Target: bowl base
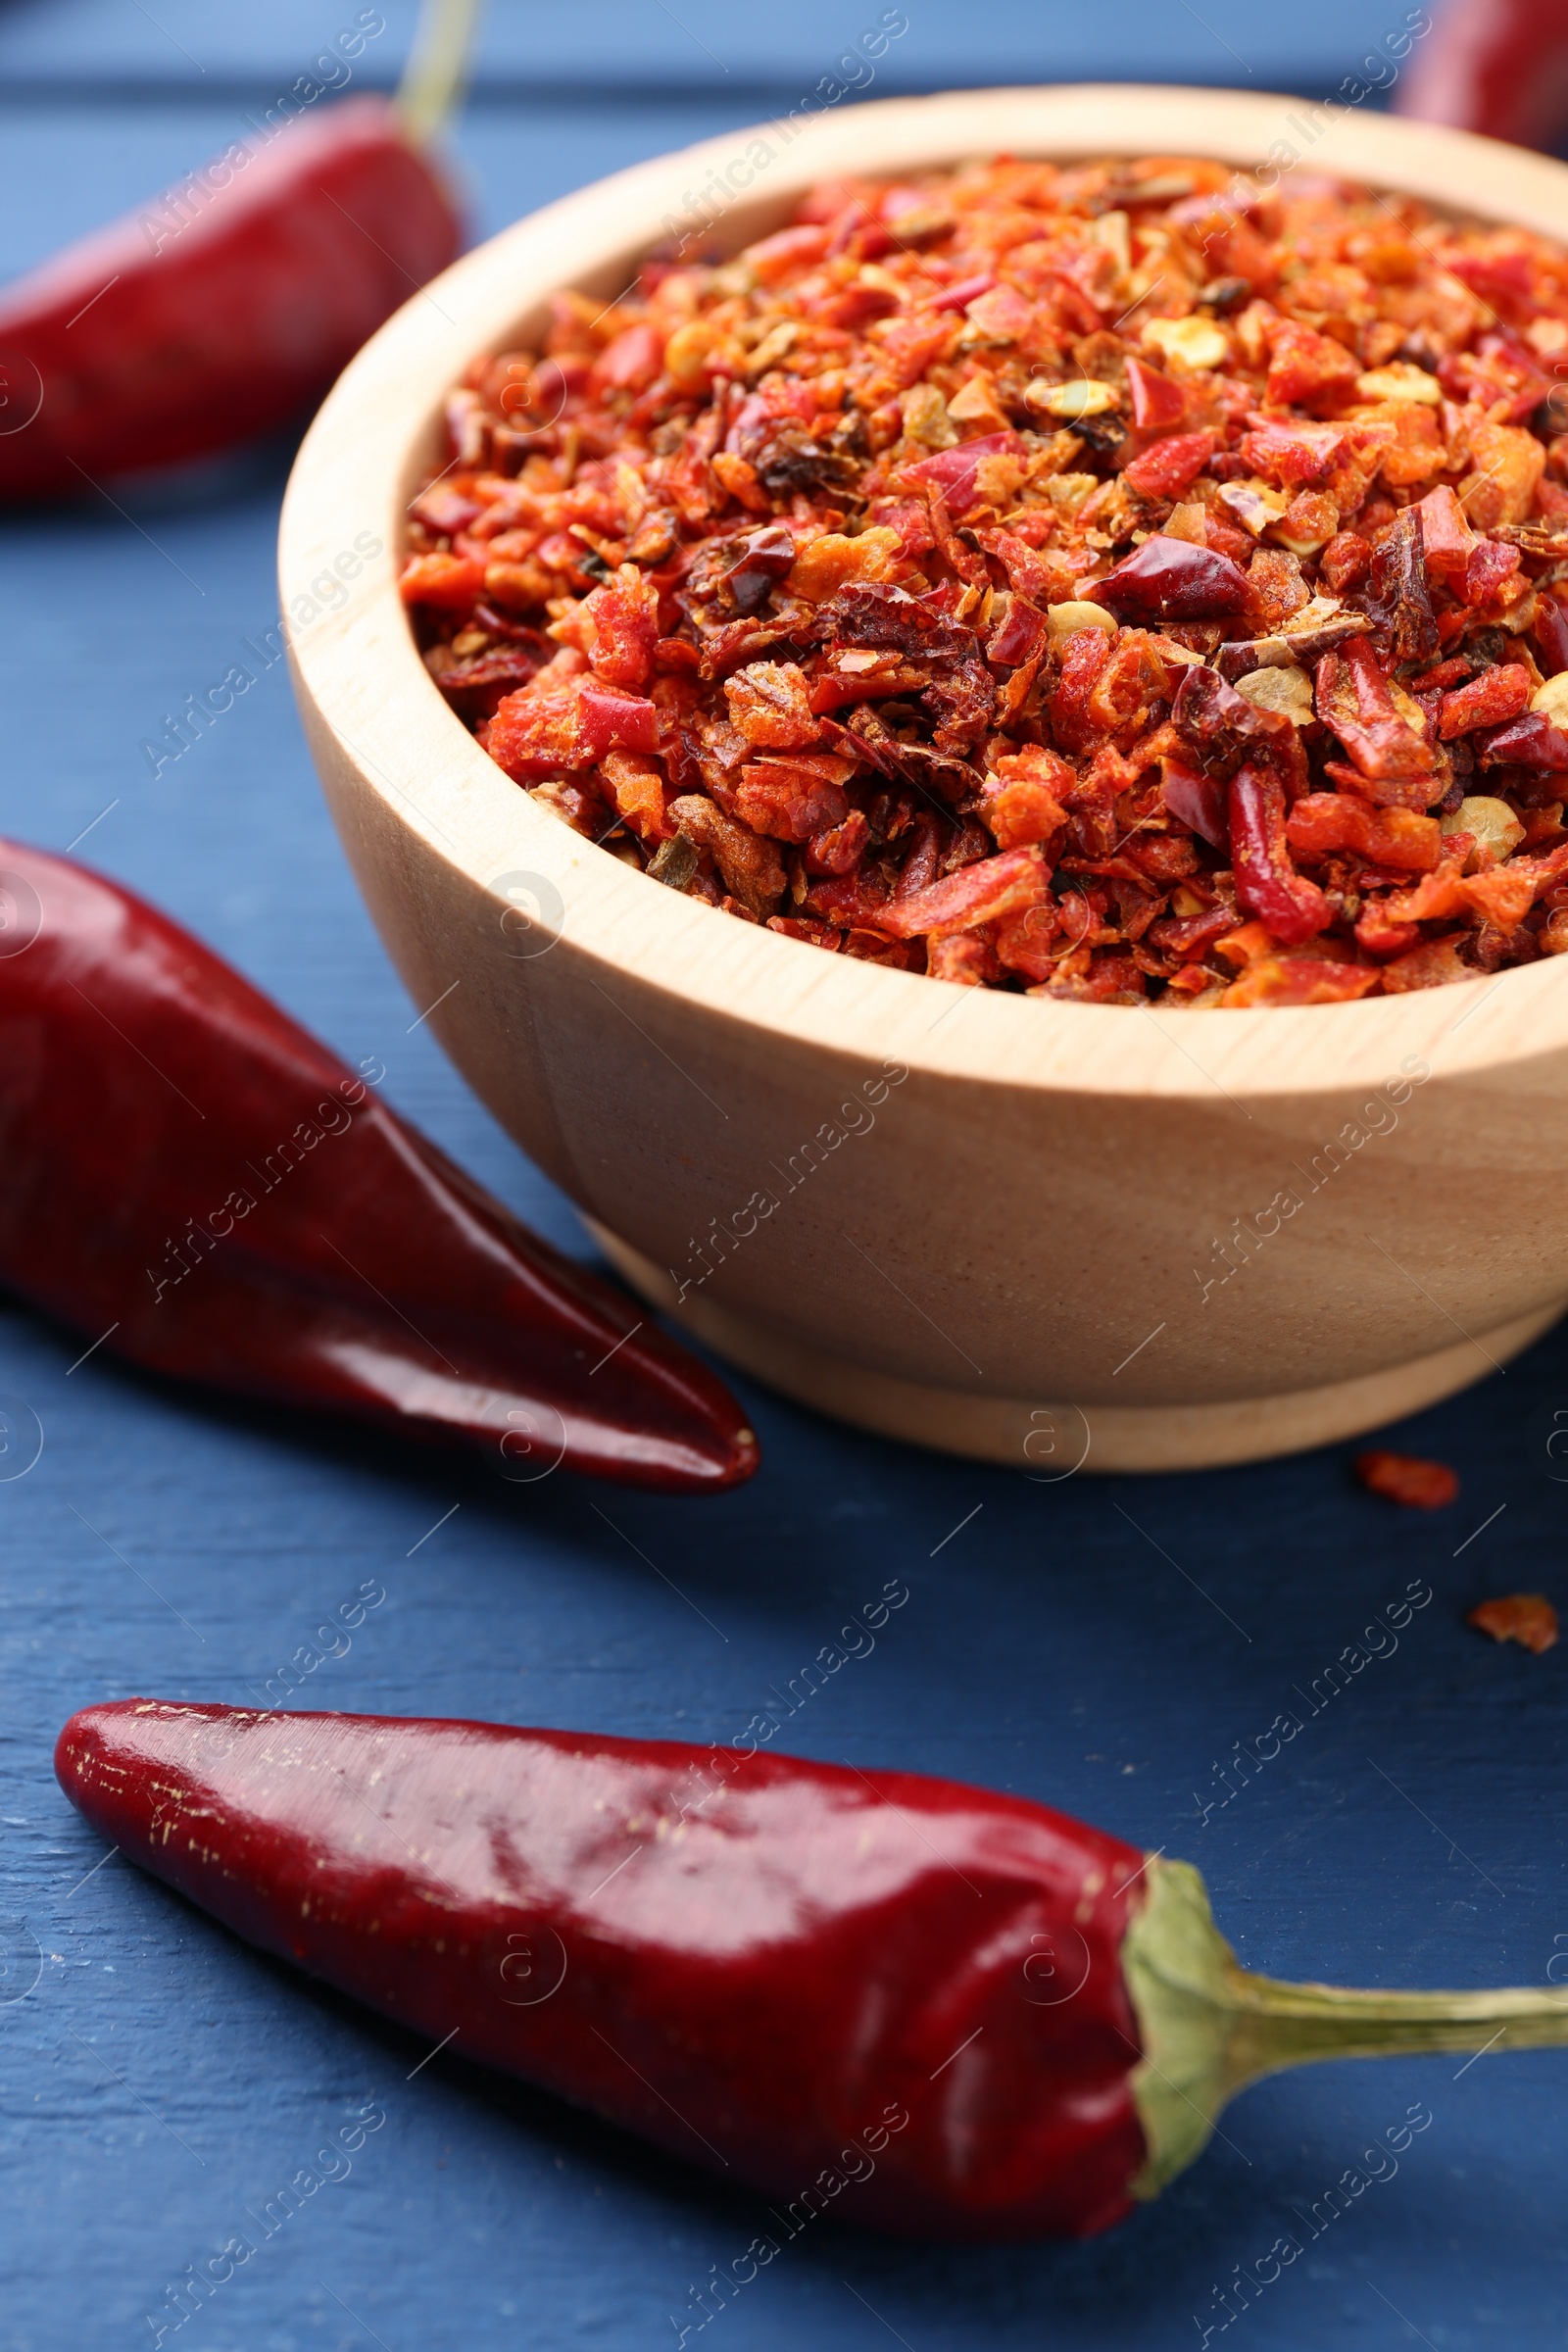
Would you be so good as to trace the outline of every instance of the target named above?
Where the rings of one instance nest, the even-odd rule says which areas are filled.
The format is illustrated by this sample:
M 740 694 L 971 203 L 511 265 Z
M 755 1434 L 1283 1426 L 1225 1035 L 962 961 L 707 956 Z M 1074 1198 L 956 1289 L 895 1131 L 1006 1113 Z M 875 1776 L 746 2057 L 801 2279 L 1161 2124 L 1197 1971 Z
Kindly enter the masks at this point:
M 1470 1386 L 1539 1338 L 1564 1312 L 1561 1300 L 1412 1362 L 1307 1391 L 1181 1406 L 1076 1406 L 937 1387 L 880 1372 L 701 1297 L 678 1305 L 667 1274 L 592 1218 L 590 1229 L 621 1276 L 639 1295 L 727 1360 L 799 1402 L 868 1431 L 951 1453 L 1011 1465 L 1044 1482 L 1085 1472 L 1151 1473 L 1216 1467 L 1296 1453 L 1376 1430 Z

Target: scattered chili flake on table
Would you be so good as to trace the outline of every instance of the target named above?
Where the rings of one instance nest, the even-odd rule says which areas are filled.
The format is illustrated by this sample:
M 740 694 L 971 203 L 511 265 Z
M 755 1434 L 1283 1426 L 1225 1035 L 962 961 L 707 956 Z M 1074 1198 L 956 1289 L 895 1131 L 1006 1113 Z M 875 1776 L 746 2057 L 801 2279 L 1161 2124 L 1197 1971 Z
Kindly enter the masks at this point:
M 1559 1639 L 1559 1621 L 1554 1607 L 1544 1595 L 1519 1593 L 1487 1600 L 1468 1614 L 1467 1622 L 1498 1642 L 1512 1641 L 1539 1655 L 1553 1646 Z
M 793 223 L 725 263 L 657 254 L 616 303 L 558 293 L 543 347 L 481 361 L 449 399 L 444 468 L 414 502 L 403 588 L 430 675 L 505 771 L 567 823 L 666 886 L 818 948 L 962 983 L 1091 1002 L 1231 1007 L 1333 1003 L 1459 981 L 1568 949 L 1568 399 L 1552 375 L 1568 349 L 1568 251 L 1530 232 L 1450 223 L 1416 203 L 1304 175 L 1276 192 L 1207 162 L 1161 158 L 1059 167 L 1004 159 L 890 184 L 835 180 L 806 197 Z
M 1397 1503 L 1416 1508 L 1434 1509 L 1446 1506 L 1456 1498 L 1459 1489 L 1458 1477 L 1449 1466 L 1434 1461 L 1385 1450 L 1369 1450 L 1355 1457 L 1354 1466 L 1357 1476 L 1370 1491 Z

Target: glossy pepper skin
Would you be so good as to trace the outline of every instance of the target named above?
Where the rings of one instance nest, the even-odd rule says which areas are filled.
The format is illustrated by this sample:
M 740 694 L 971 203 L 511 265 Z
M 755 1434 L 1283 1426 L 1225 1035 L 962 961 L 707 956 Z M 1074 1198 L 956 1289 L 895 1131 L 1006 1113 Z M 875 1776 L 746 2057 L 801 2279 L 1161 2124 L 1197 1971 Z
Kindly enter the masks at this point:
M 430 2037 L 516 2074 L 771 2200 L 903 2234 L 982 2240 L 1097 2231 L 1122 2217 L 1146 2148 L 1129 2087 L 1139 2034 L 1117 1959 L 1145 1864 L 1137 1849 L 1025 1800 L 910 1774 L 859 1772 L 779 1756 L 474 1723 L 270 1713 L 127 1699 L 83 1710 L 63 1731 L 55 1760 L 63 1787 L 100 1834 L 243 1936 Z
M 1199 2156 L 1226 2100 L 1261 2075 L 1316 2059 L 1568 2043 L 1568 1988 L 1449 1993 L 1288 1984 L 1243 1970 L 1213 1925 L 1200 1875 L 1026 1800 L 942 1780 L 826 1765 L 775 1754 L 464 1722 L 274 1713 L 129 1698 L 83 1709 L 64 1727 L 55 1755 L 60 1784 L 99 1834 L 250 1940 L 466 2055 L 511 2071 L 767 2198 L 789 2235 L 819 2212 L 897 2234 L 979 2241 L 1097 2232 Z
M 229 448 L 282 423 L 326 388 L 374 328 L 461 250 L 462 226 L 448 189 L 384 100 L 363 96 L 297 117 L 269 141 L 240 142 L 177 189 L 65 249 L 0 294 L 0 499 L 34 500 L 78 494 L 103 477 L 166 466 Z
M 1394 96 L 1396 111 L 1533 147 L 1553 148 L 1568 121 L 1568 0 L 1449 0 L 1411 56 L 1409 74 Z
M 520 1482 L 565 1467 L 682 1493 L 719 1490 L 752 1474 L 758 1444 L 723 1386 L 614 1293 L 551 1250 L 377 1100 L 365 1072 L 352 1072 L 197 940 L 117 885 L 56 857 L 0 842 L 0 1283 L 113 1351 L 157 1371 L 273 1401 L 482 1447 L 503 1475 Z

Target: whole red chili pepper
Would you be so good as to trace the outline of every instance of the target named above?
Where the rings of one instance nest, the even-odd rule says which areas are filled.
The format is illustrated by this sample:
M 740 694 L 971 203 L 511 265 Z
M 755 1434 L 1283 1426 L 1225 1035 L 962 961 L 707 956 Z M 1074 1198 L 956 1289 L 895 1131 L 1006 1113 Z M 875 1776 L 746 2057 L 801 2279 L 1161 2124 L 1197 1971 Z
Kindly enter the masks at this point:
M 120 887 L 58 858 L 0 844 L 0 1282 L 111 1350 L 152 1369 L 255 1396 L 483 1446 L 517 1481 L 565 1465 L 630 1483 L 692 1492 L 723 1487 L 752 1474 L 759 1450 L 738 1404 L 712 1376 L 614 1294 L 540 1241 L 375 1098 L 368 1085 L 200 943 Z
M 815 2211 L 906 2235 L 981 2240 L 1093 2232 L 1114 2223 L 1198 2156 L 1225 2100 L 1257 2077 L 1307 2059 L 1483 2046 L 1506 2025 L 1510 2047 L 1568 2041 L 1568 1991 L 1410 1994 L 1286 1984 L 1242 1971 L 1213 1926 L 1200 1876 L 1024 1799 L 932 1778 L 854 1770 L 776 1755 L 473 1723 L 250 1711 L 128 1698 L 83 1709 L 63 1729 L 55 1760 L 61 1785 L 102 1836 L 249 1939 L 468 2057 L 503 2067 L 766 2196 L 792 2230 Z
M 410 295 L 457 256 L 462 227 L 447 188 L 388 102 L 365 96 L 294 119 L 270 141 L 238 142 L 177 190 L 67 248 L 0 295 L 0 498 L 34 499 L 80 493 L 86 481 L 184 461 L 229 447 L 281 423 L 325 389 L 368 335 Z
M 1299 946 L 1326 929 L 1333 911 L 1321 889 L 1295 869 L 1288 845 L 1284 787 L 1269 768 L 1243 766 L 1231 780 L 1229 795 L 1230 847 L 1238 902 L 1247 911 L 1257 917 L 1284 946 Z
M 1568 118 L 1568 0 L 1461 0 L 1443 10 L 1416 49 L 1409 75 L 1395 95 L 1397 112 L 1544 149 L 1552 148 Z

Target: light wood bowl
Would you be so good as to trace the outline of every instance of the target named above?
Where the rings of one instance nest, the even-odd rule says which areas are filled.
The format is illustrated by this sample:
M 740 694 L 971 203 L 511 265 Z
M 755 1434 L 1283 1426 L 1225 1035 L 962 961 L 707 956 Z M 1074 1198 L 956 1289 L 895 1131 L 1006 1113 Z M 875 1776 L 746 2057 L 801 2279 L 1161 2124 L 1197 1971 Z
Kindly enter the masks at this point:
M 283 511 L 279 577 L 300 707 L 337 825 L 373 917 L 417 1005 L 481 1099 L 580 1207 L 633 1287 L 734 1362 L 803 1401 L 864 1427 L 1055 1479 L 1074 1470 L 1166 1470 L 1286 1453 L 1363 1431 L 1463 1388 L 1544 1331 L 1568 1298 L 1568 958 L 1397 999 L 1291 1010 L 1156 1012 L 970 991 L 818 952 L 687 901 L 579 838 L 509 782 L 453 716 L 419 662 L 394 588 L 406 503 L 432 460 L 443 394 L 473 356 L 526 340 L 552 288 L 613 296 L 668 217 L 734 164 L 755 182 L 719 223 L 731 249 L 776 226 L 811 180 L 838 172 L 884 173 L 1004 150 L 1044 157 L 1188 152 L 1250 166 L 1295 147 L 1307 169 L 1568 237 L 1568 168 L 1490 141 L 1361 111 L 1335 119 L 1288 98 L 1137 86 L 992 90 L 839 109 L 786 140 L 775 125 L 734 133 L 606 179 L 517 224 L 459 263 L 387 323 L 347 369 L 304 441 Z

